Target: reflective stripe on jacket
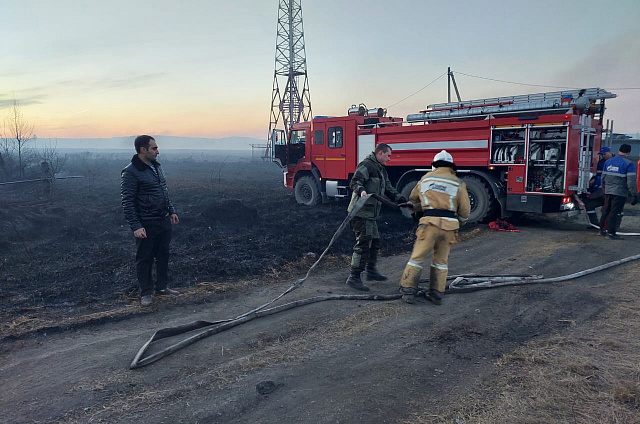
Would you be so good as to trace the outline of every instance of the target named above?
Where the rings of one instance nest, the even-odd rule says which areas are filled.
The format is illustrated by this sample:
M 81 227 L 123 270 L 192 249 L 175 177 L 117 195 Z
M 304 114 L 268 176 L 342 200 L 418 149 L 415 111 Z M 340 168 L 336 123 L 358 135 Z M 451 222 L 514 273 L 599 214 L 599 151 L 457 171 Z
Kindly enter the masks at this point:
M 457 214 L 457 218 L 441 216 L 423 216 L 420 220 L 420 224 L 431 224 L 445 230 L 455 230 L 459 228 L 461 223 L 463 226 L 470 214 L 470 203 L 466 185 L 455 175 L 455 171 L 448 167 L 440 167 L 424 175 L 420 181 L 411 192 L 410 200 L 414 206 L 414 211 L 417 212 L 428 210 L 444 210 L 453 212 Z

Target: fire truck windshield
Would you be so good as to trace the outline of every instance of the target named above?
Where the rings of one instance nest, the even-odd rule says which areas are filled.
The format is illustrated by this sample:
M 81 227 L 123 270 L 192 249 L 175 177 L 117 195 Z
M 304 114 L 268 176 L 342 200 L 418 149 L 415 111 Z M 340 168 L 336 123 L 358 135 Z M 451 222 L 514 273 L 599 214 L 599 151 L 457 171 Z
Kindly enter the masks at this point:
M 306 131 L 304 130 L 296 130 L 291 132 L 290 144 L 293 145 L 303 144 L 305 143 L 306 135 Z

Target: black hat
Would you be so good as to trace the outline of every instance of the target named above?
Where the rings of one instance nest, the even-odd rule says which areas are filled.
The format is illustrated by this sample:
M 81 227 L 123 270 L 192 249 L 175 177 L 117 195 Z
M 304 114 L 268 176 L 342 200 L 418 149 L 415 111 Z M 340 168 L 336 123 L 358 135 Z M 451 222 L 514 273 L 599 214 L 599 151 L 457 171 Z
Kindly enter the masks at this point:
M 619 152 L 624 153 L 630 153 L 631 151 L 631 146 L 628 144 L 622 144 L 619 148 Z

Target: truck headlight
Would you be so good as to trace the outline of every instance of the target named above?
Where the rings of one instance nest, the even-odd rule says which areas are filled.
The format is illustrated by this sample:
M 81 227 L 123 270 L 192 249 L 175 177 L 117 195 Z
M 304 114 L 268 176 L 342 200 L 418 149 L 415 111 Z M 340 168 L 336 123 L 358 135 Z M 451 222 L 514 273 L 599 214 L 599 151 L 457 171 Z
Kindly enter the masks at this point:
M 560 208 L 561 211 L 568 211 L 575 210 L 575 203 L 573 202 L 569 202 L 567 203 L 563 203 Z

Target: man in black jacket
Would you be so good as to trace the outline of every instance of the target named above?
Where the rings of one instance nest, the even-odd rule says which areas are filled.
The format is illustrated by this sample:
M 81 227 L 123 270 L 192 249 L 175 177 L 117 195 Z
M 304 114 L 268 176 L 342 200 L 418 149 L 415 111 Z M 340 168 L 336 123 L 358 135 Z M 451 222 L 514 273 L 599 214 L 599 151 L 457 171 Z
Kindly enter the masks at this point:
M 136 138 L 134 143 L 137 154 L 133 156 L 130 164 L 124 168 L 121 174 L 121 191 L 122 201 L 125 217 L 136 239 L 137 250 L 136 257 L 136 269 L 141 298 L 141 305 L 146 307 L 152 305 L 152 296 L 154 285 L 152 278 L 152 266 L 155 258 L 156 266 L 156 272 L 155 293 L 161 295 L 175 295 L 179 293 L 167 287 L 168 273 L 169 246 L 171 239 L 171 224 L 178 224 L 179 219 L 169 198 L 165 176 L 160 164 L 156 160 L 159 153 L 155 139 L 147 135 L 141 135 Z

